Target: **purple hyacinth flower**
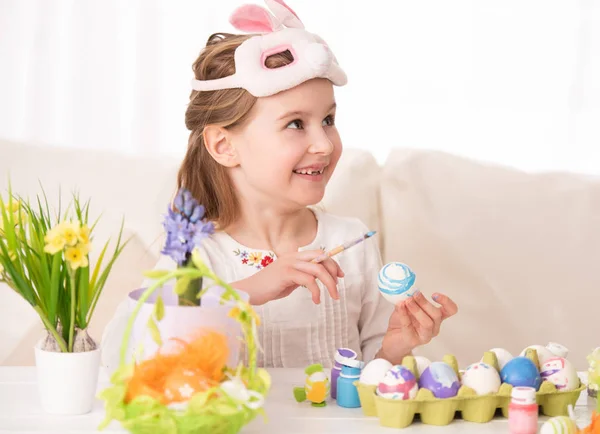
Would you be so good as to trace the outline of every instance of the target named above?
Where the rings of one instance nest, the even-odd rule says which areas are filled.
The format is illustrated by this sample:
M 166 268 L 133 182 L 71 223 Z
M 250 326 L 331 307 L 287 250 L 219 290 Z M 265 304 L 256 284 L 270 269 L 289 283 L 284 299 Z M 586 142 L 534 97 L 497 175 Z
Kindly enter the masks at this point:
M 184 199 L 183 195 L 180 189 L 180 191 L 176 196 L 174 200 L 174 207 L 178 210 L 182 210 L 184 205 Z
M 203 205 L 198 205 L 194 207 L 193 211 L 190 216 L 189 219 L 191 223 L 195 223 L 199 220 L 203 218 L 205 213 L 205 209 Z
M 214 233 L 214 223 L 204 219 L 205 209 L 191 194 L 188 190 L 182 188 L 176 196 L 173 208 L 169 207 L 163 221 L 163 226 L 167 234 L 165 244 L 161 253 L 169 256 L 180 266 L 185 266 L 189 262 L 193 249 L 201 244 L 202 241 L 210 235 Z

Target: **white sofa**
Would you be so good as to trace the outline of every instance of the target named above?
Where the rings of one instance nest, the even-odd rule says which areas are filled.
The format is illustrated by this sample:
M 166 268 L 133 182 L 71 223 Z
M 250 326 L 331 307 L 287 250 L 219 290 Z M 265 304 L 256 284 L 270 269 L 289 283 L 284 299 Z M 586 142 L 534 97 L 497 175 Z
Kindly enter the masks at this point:
M 456 354 L 462 366 L 478 360 L 484 350 L 501 346 L 516 354 L 527 345 L 560 342 L 571 350 L 570 358 L 580 370 L 586 367 L 585 355 L 600 342 L 600 180 L 566 173 L 530 174 L 439 153 L 396 149 L 381 168 L 368 152 L 346 149 L 324 201 L 326 210 L 339 214 L 360 217 L 370 228 L 378 230 L 384 261 L 403 261 L 416 271 L 418 284 L 424 292 L 443 291 L 455 299 L 460 309 L 459 314 L 446 322 L 439 337 L 417 352 L 436 360 L 448 353 Z M 123 214 L 126 220 L 126 232 L 133 238 L 109 280 L 92 325 L 92 333 L 98 339 L 118 303 L 143 281 L 141 271 L 153 268 L 160 251 L 161 219 L 175 187 L 175 175 L 180 161 L 170 158 L 142 158 L 90 150 L 50 148 L 16 143 L 0 142 L 0 190 L 5 193 L 9 171 L 14 190 L 24 195 L 37 194 L 40 180 L 52 199 L 61 185 L 64 196 L 76 187 L 84 198 L 91 197 L 93 213 L 104 212 L 98 228 L 98 238 L 102 239 L 117 229 Z M 33 363 L 32 346 L 41 334 L 41 328 L 30 308 L 8 289 L 0 286 L 0 365 L 27 365 Z

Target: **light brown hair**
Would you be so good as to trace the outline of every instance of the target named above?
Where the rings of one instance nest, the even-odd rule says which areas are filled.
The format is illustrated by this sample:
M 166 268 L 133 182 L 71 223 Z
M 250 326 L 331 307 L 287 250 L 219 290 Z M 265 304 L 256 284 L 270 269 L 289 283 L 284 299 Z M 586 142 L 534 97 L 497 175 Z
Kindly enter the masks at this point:
M 192 91 L 185 115 L 186 126 L 190 132 L 187 151 L 178 173 L 178 188 L 186 187 L 206 210 L 206 218 L 214 222 L 219 229 L 224 229 L 236 220 L 239 216 L 238 202 L 235 189 L 226 168 L 214 160 L 206 148 L 203 136 L 203 131 L 207 125 L 216 125 L 228 129 L 242 125 L 249 118 L 249 114 L 256 101 L 255 97 L 243 89 L 225 89 L 213 91 Z M 217 33 L 210 36 L 205 47 L 191 67 L 197 80 L 211 80 L 235 74 L 234 54 L 237 47 L 252 35 L 238 35 Z M 282 67 L 293 61 L 289 52 L 269 56 L 264 64 L 270 68 Z

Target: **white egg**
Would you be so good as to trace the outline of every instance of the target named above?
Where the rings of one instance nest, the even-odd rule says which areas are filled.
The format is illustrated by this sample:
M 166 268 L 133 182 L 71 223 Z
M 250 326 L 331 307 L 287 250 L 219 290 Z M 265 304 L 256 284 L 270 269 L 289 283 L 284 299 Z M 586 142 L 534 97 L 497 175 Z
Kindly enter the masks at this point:
M 540 374 L 543 380 L 546 380 L 554 384 L 559 391 L 567 391 L 576 389 L 579 385 L 579 379 L 575 368 L 567 359 L 560 357 L 554 357 L 546 360 L 540 369 Z
M 426 357 L 420 356 L 415 356 L 415 360 L 417 365 L 417 370 L 420 376 L 423 372 L 424 372 L 426 368 L 430 366 L 432 362 L 428 359 Z
M 405 264 L 398 262 L 390 262 L 382 267 L 378 276 L 378 288 L 383 297 L 391 303 L 397 304 L 413 296 L 418 290 L 414 284 L 416 277 L 414 272 Z
M 488 351 L 495 353 L 498 363 L 500 371 L 506 364 L 507 363 L 515 357 L 510 353 L 510 352 L 505 349 L 501 348 L 494 348 Z M 480 361 L 481 362 L 483 361 L 483 357 Z
M 382 380 L 387 372 L 391 369 L 393 365 L 388 361 L 384 359 L 378 358 L 380 359 L 375 359 L 368 363 L 363 369 L 361 373 L 359 381 L 363 384 L 368 385 L 372 385 L 377 386 Z
M 526 347 L 520 354 L 520 356 L 525 356 L 526 354 L 527 349 L 535 349 L 537 353 L 538 359 L 540 366 L 545 363 L 545 361 L 553 357 L 556 357 L 550 350 L 545 347 L 541 345 L 533 345 Z
M 485 363 L 480 362 L 471 364 L 467 367 L 462 375 L 462 384 L 473 389 L 479 395 L 485 395 L 491 393 L 497 393 L 500 387 L 501 383 L 500 375 L 496 369 Z

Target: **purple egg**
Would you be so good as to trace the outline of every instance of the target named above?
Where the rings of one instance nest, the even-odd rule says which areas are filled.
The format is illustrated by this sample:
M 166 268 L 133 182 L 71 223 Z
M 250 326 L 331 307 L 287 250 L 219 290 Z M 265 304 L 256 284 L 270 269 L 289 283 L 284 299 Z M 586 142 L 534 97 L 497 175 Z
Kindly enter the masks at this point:
M 419 387 L 429 389 L 436 398 L 448 398 L 456 396 L 460 387 L 459 379 L 452 367 L 446 363 L 442 362 L 432 362 L 423 372 L 419 379 Z

